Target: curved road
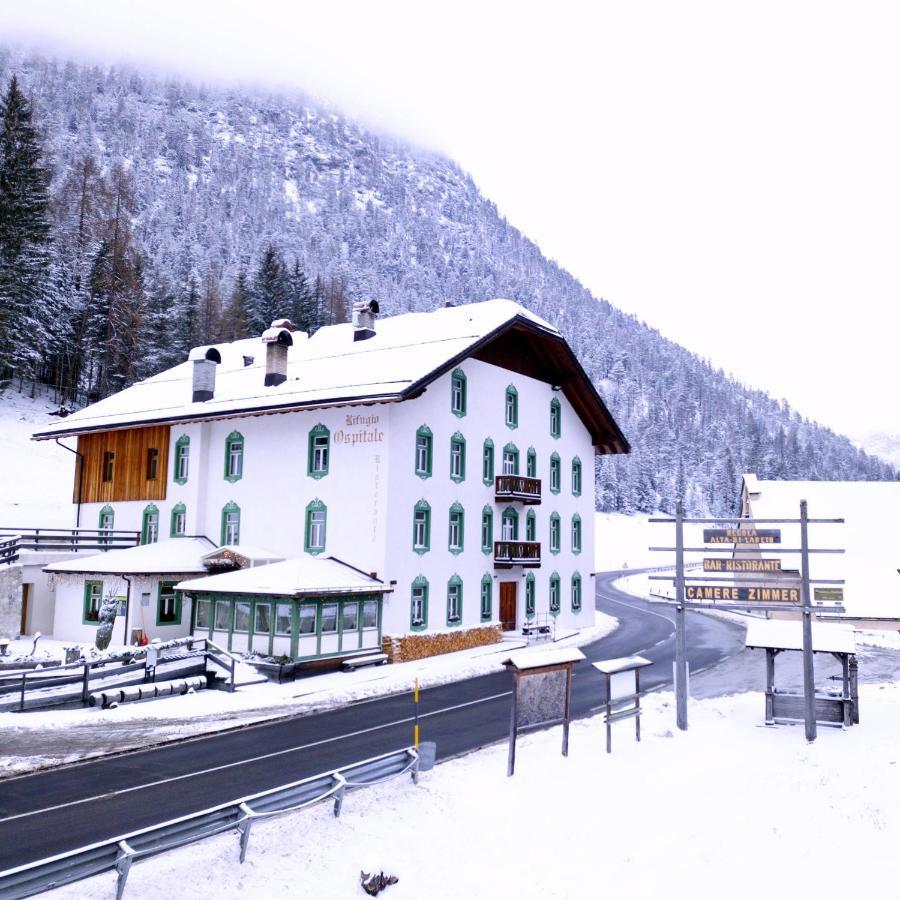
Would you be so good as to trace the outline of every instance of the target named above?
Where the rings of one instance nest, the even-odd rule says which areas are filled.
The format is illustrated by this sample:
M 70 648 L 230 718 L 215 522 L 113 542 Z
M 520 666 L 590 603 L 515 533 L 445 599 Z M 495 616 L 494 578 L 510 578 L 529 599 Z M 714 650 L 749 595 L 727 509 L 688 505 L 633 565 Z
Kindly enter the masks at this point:
M 412 705 L 408 693 L 364 701 L 324 713 L 286 718 L 170 745 L 0 781 L 0 871 L 135 830 L 409 745 L 412 739 Z M 502 672 L 425 690 L 420 693 L 421 739 L 436 741 L 440 760 L 499 740 L 507 736 L 512 675 Z M 582 648 L 589 661 L 640 654 L 657 664 L 642 673 L 642 686 L 648 690 L 671 682 L 674 653 L 674 612 L 616 591 L 611 583 L 623 573 L 615 572 L 596 575 L 596 607 L 620 620 L 613 634 Z M 741 628 L 711 617 L 689 612 L 687 622 L 688 656 L 692 672 L 712 665 L 742 647 Z M 574 717 L 587 716 L 606 699 L 602 676 L 589 665 L 580 665 L 574 672 L 572 703 Z

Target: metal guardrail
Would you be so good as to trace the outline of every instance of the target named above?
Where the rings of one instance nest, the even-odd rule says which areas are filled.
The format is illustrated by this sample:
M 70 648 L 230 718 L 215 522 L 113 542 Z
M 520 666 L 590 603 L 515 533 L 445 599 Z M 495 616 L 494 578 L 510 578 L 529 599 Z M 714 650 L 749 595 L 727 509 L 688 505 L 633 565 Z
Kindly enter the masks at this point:
M 0 872 L 0 896 L 8 900 L 17 900 L 109 871 L 118 872 L 116 900 L 123 898 L 129 872 L 133 863 L 230 830 L 240 831 L 240 863 L 246 858 L 253 823 L 258 820 L 297 811 L 329 799 L 334 801 L 334 815 L 339 817 L 346 792 L 388 781 L 408 772 L 417 784 L 420 767 L 420 753 L 414 746 L 403 749 L 273 789 L 248 796 L 193 814 Z M 432 762 L 423 758 L 422 772 Z

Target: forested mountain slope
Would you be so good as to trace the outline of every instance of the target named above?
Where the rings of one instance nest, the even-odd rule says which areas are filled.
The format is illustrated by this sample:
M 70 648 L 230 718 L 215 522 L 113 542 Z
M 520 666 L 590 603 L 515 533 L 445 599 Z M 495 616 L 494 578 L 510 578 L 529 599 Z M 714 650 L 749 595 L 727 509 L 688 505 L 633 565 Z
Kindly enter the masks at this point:
M 643 324 L 595 297 L 503 218 L 453 161 L 367 130 L 301 97 L 186 84 L 121 69 L 79 66 L 0 51 L 0 85 L 5 92 L 13 74 L 33 110 L 47 182 L 49 237 L 43 249 L 47 277 L 27 320 L 1 319 L 11 351 L 0 362 L 7 375 L 38 376 L 75 403 L 100 396 L 183 359 L 192 345 L 257 333 L 276 315 L 287 315 L 308 328 L 344 315 L 350 300 L 377 298 L 385 315 L 501 296 L 516 300 L 558 326 L 572 344 L 633 446 L 629 457 L 604 458 L 598 467 L 599 505 L 603 510 L 669 509 L 680 495 L 691 512 L 726 512 L 734 502 L 741 472 L 753 471 L 766 478 L 880 479 L 897 477 L 896 471 L 823 428 L 801 419 L 784 404 L 740 385 Z M 38 358 L 22 352 L 20 342 L 39 341 L 44 351 Z

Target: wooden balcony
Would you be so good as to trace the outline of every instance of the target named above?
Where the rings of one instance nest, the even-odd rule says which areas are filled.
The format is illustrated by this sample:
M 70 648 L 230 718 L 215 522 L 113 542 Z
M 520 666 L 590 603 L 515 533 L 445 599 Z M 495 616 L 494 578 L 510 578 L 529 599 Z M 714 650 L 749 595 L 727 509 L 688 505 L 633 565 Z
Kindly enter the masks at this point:
M 541 479 L 524 476 L 507 474 L 495 476 L 495 498 L 496 502 L 505 501 L 518 501 L 528 505 L 541 504 Z
M 514 566 L 521 566 L 527 568 L 541 567 L 541 546 L 540 542 L 509 540 L 494 541 L 494 560 L 495 568 L 510 568 Z

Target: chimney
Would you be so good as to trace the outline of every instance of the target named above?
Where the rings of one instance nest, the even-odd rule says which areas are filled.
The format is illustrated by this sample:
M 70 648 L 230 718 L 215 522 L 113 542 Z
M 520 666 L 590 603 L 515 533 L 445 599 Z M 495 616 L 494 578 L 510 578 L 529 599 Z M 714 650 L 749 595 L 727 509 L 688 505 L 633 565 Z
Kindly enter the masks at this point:
M 375 336 L 375 317 L 379 311 L 379 305 L 377 301 L 373 301 L 355 303 L 352 309 L 354 333 L 353 337 L 354 342 L 368 339 Z
M 198 347 L 191 350 L 188 358 L 193 362 L 192 395 L 192 402 L 203 402 L 213 398 L 215 389 L 216 365 L 221 364 L 221 355 L 215 347 Z
M 291 333 L 294 329 L 293 323 L 286 319 L 279 319 L 274 321 L 270 327 L 263 332 L 262 340 L 266 347 L 266 370 L 264 386 L 276 386 L 287 380 L 287 368 L 288 348 L 293 345 L 293 339 Z

